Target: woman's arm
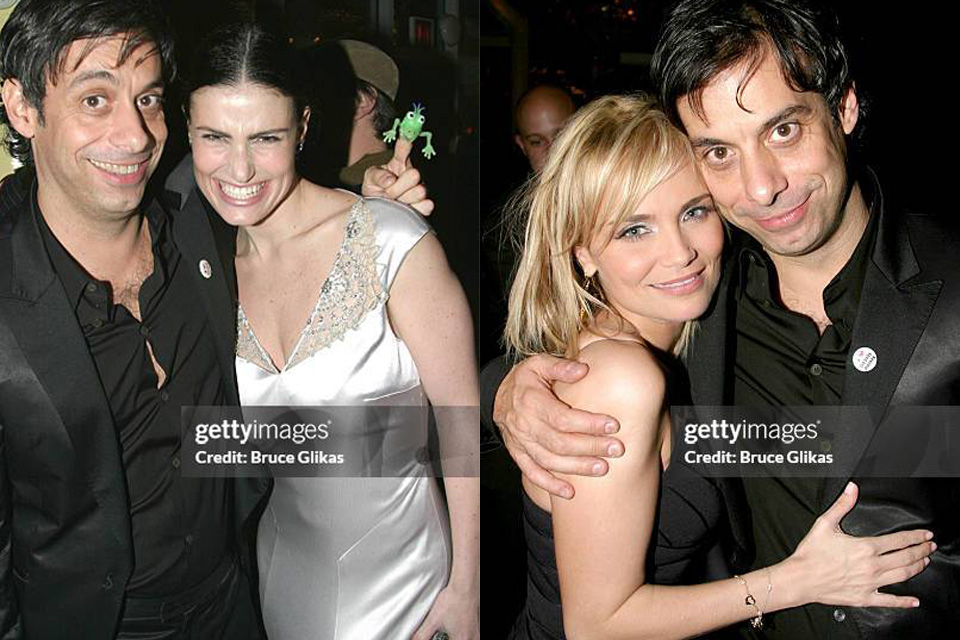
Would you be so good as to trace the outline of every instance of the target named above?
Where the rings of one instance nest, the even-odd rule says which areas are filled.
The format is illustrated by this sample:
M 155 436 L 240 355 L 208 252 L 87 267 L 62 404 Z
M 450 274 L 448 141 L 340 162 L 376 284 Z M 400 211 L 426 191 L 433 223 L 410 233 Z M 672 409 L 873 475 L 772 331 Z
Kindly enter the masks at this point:
M 599 639 L 686 638 L 754 617 L 757 611 L 745 603 L 746 590 L 740 580 L 730 579 L 692 586 L 665 586 L 648 583 L 645 569 L 656 516 L 661 469 L 660 453 L 663 434 L 667 428 L 664 377 L 649 351 L 640 345 L 609 340 L 592 343 L 580 354 L 591 370 L 581 382 L 560 389 L 561 399 L 581 409 L 617 416 L 626 450 L 624 457 L 610 461 L 610 472 L 602 478 L 567 476 L 577 491 L 573 500 L 551 499 L 565 628 L 569 640 Z M 775 566 L 743 575 L 758 606 L 769 612 L 813 602 L 859 606 L 912 606 L 914 599 L 876 593 L 878 587 L 909 578 L 924 568 L 924 559 L 931 551 L 924 532 L 907 532 L 874 538 L 855 538 L 842 533 L 838 522 L 856 501 L 855 491 L 844 494 L 817 522 L 793 556 Z M 765 605 L 768 574 L 773 588 Z
M 408 254 L 391 288 L 388 310 L 393 328 L 411 351 L 427 394 L 436 411 L 453 540 L 453 566 L 448 587 L 440 594 L 429 616 L 415 637 L 429 639 L 437 628 L 444 627 L 451 637 L 469 640 L 479 637 L 478 617 L 479 597 L 479 451 L 478 394 L 471 314 L 463 290 L 448 266 L 440 243 L 429 233 Z

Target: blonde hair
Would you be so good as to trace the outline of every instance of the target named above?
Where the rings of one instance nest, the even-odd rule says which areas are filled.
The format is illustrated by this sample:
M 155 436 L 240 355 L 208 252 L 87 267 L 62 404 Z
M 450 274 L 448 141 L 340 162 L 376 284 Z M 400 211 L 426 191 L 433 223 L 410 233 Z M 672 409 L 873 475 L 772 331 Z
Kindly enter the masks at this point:
M 508 226 L 520 257 L 509 296 L 509 310 L 503 339 L 510 355 L 516 358 L 541 353 L 575 358 L 580 331 L 593 324 L 599 311 L 605 310 L 622 321 L 622 317 L 604 299 L 599 283 L 590 286 L 574 256 L 575 246 L 588 246 L 607 223 L 615 226 L 636 212 L 645 195 L 695 158 L 686 136 L 671 125 L 654 100 L 644 95 L 601 97 L 582 108 L 572 117 L 553 144 L 544 168 L 524 185 L 507 206 Z M 672 353 L 682 356 L 691 339 L 695 324 L 688 320 Z

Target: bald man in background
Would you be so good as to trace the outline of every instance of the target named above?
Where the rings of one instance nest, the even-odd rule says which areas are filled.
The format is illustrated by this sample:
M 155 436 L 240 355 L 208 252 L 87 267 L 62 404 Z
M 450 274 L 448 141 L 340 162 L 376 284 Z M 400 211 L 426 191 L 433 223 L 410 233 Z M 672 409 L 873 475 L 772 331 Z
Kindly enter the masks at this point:
M 514 137 L 516 144 L 527 158 L 533 171 L 540 171 L 546 159 L 549 150 L 555 138 L 566 121 L 576 110 L 573 100 L 569 94 L 561 88 L 551 85 L 539 85 L 525 92 L 518 101 L 515 113 L 517 132 Z

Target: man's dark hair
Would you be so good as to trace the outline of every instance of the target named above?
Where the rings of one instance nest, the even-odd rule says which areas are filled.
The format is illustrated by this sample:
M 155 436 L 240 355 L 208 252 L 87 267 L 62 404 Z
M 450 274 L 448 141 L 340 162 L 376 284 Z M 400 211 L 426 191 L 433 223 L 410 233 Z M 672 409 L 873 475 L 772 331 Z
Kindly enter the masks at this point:
M 362 93 L 367 95 L 374 99 L 375 103 L 373 114 L 373 123 L 376 130 L 381 133 L 391 128 L 397 116 L 397 110 L 393 101 L 382 91 L 367 81 L 358 78 L 356 81 L 357 90 L 358 94 Z
M 777 55 L 785 79 L 792 89 L 802 92 L 811 91 L 821 94 L 835 120 L 843 96 L 853 83 L 849 53 L 841 38 L 839 19 L 832 10 L 808 0 L 682 0 L 669 14 L 652 60 L 651 76 L 671 121 L 682 128 L 676 103 L 685 97 L 696 115 L 703 116 L 702 90 L 720 73 L 744 61 L 748 63 L 747 80 L 760 64 L 768 50 Z
M 285 41 L 254 23 L 244 22 L 224 26 L 216 30 L 199 45 L 185 75 L 185 109 L 188 116 L 190 96 L 193 92 L 204 87 L 217 86 L 238 86 L 244 83 L 254 84 L 275 90 L 293 99 L 297 118 L 308 104 L 304 88 L 306 84 L 301 76 L 301 67 L 296 58 L 295 50 Z
M 121 49 L 118 64 L 124 64 L 134 50 L 144 43 L 154 45 L 160 57 L 164 80 L 169 83 L 176 75 L 173 40 L 162 12 L 155 3 L 147 0 L 21 0 L 11 13 L 0 34 L 0 78 L 18 80 L 28 103 L 38 110 L 40 123 L 44 123 L 43 106 L 47 81 L 54 85 L 65 71 L 66 54 L 72 42 L 79 40 L 90 40 L 81 53 L 81 61 L 91 52 L 99 39 L 122 35 L 126 38 Z M 25 164 L 33 163 L 30 141 L 19 134 L 11 125 L 5 108 L 0 108 L 0 121 L 6 128 L 5 143 L 11 156 Z

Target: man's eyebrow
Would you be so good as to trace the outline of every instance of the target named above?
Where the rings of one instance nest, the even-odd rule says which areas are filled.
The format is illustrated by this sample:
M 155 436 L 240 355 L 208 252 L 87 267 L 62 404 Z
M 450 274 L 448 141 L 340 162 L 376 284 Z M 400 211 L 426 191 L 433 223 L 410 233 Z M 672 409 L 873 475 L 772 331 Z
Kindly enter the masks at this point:
M 165 84 L 163 80 L 158 78 L 158 79 L 152 82 L 141 90 L 141 93 L 150 91 L 158 89 L 165 90 Z
M 810 107 L 805 105 L 792 105 L 783 109 L 765 121 L 758 129 L 760 132 L 764 132 L 776 126 L 785 120 L 798 115 L 805 116 L 809 115 L 812 111 Z M 690 137 L 690 143 L 696 149 L 701 149 L 706 147 L 719 146 L 723 146 L 728 143 L 718 138 L 698 137 Z
M 759 131 L 766 131 L 773 128 L 779 124 L 784 120 L 799 115 L 806 116 L 810 114 L 811 110 L 809 106 L 803 105 L 793 105 L 782 110 L 764 122 Z
M 691 145 L 696 149 L 720 145 L 725 145 L 726 143 L 720 139 L 714 138 L 697 137 L 690 140 Z
M 112 85 L 118 85 L 119 81 L 115 75 L 107 70 L 102 69 L 100 70 L 93 70 L 84 72 L 75 77 L 70 83 L 68 88 L 71 89 L 89 82 L 100 81 L 105 81 Z M 158 89 L 163 89 L 165 85 L 162 78 L 158 78 L 142 89 L 140 93 L 151 91 Z
M 72 88 L 85 83 L 97 80 L 102 80 L 114 85 L 118 84 L 120 82 L 114 74 L 107 70 L 102 69 L 100 70 L 92 70 L 83 72 L 76 76 L 70 83 L 68 88 Z

